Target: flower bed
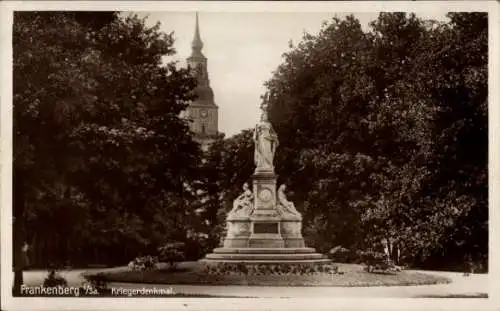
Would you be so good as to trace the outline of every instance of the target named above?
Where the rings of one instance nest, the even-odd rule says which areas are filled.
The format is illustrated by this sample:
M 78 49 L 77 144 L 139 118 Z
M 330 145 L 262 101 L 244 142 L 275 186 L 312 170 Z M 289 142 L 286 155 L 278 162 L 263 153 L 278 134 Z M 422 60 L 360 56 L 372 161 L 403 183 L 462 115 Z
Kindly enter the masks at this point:
M 225 285 L 268 286 L 325 286 L 348 287 L 421 285 L 447 283 L 451 282 L 448 278 L 421 273 L 405 271 L 395 274 L 386 274 L 370 273 L 364 270 L 363 266 L 350 264 L 336 264 L 339 270 L 335 273 L 318 272 L 299 274 L 248 274 L 238 273 L 208 274 L 204 265 L 197 262 L 192 263 L 183 263 L 179 266 L 183 271 L 173 271 L 166 269 L 161 269 L 145 271 L 125 271 L 105 273 L 103 275 L 107 282 L 136 283 L 154 284 Z
M 205 272 L 210 275 L 299 275 L 322 274 L 332 274 L 339 273 L 337 266 L 330 264 L 284 264 L 280 263 L 272 264 L 233 263 L 218 263 L 216 264 L 205 264 L 204 269 Z

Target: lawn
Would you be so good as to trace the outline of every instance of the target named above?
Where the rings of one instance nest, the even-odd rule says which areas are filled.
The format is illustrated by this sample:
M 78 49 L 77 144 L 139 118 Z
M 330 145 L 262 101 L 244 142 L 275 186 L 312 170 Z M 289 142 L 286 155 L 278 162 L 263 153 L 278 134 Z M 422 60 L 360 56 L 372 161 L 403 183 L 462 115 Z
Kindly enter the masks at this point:
M 84 288 L 80 288 L 79 293 L 80 291 L 80 296 L 68 295 L 63 295 L 53 294 L 49 295 L 31 294 L 25 294 L 17 295 L 13 294 L 13 297 L 49 297 L 56 298 L 54 297 L 63 298 L 71 297 L 69 298 L 80 297 L 105 298 L 110 297 L 120 297 L 110 291 L 112 290 L 102 290 L 97 294 L 90 294 L 86 293 Z M 175 293 L 167 295 L 157 294 L 146 295 L 148 296 L 134 295 L 128 296 L 124 295 L 123 297 L 132 297 L 165 298 L 253 298 L 251 297 L 240 297 L 217 295 L 200 294 L 178 293 Z
M 146 271 L 127 271 L 105 272 L 104 276 L 108 282 L 132 283 L 191 285 L 235 285 L 258 286 L 323 286 L 346 287 L 387 286 L 398 286 L 421 285 L 449 283 L 450 279 L 443 277 L 416 272 L 404 271 L 394 274 L 369 273 L 364 271 L 362 266 L 351 264 L 338 264 L 341 274 L 289 275 L 274 275 L 270 276 L 262 275 L 225 275 L 221 276 L 208 275 L 203 269 L 202 264 L 195 262 L 187 262 L 180 265 L 178 271 L 170 271 L 166 269 L 161 269 Z

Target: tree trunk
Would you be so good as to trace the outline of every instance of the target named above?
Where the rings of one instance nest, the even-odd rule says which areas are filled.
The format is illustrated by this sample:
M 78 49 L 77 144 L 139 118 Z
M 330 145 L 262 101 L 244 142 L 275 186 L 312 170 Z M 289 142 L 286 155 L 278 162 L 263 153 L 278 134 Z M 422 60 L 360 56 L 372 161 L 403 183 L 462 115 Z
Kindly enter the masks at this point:
M 395 264 L 399 265 L 400 250 L 399 246 L 399 242 L 396 242 L 393 247 L 393 255 L 392 253 L 393 260 L 395 263 Z
M 24 260 L 22 247 L 24 239 L 23 237 L 21 219 L 18 218 L 14 220 L 14 241 L 13 245 L 14 249 L 14 262 L 13 260 L 14 268 L 14 280 L 13 295 L 21 295 L 21 286 L 23 283 L 23 270 L 24 266 L 23 262 Z
M 384 239 L 385 239 L 384 253 L 385 257 L 385 261 L 386 261 L 390 260 L 391 256 L 391 243 L 390 238 L 386 235 Z
M 25 207 L 24 186 L 24 180 L 21 172 L 14 169 L 13 182 L 14 193 L 13 200 L 13 252 L 14 279 L 13 290 L 13 295 L 21 295 L 21 286 L 23 283 L 24 256 L 22 247 L 25 241 L 24 224 L 24 211 Z

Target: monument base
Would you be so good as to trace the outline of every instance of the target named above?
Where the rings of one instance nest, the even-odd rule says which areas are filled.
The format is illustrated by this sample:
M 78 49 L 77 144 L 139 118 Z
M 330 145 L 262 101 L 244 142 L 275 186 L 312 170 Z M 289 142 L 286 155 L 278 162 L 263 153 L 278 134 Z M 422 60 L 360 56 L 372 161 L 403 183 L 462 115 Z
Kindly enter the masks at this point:
M 319 262 L 324 263 L 331 262 L 322 254 L 316 253 L 314 248 L 282 248 L 278 251 L 274 248 L 236 248 L 232 249 L 222 248 L 217 248 L 213 250 L 213 253 L 207 255 L 201 262 L 229 262 L 233 261 L 237 262 L 268 263 L 282 263 L 286 262 L 293 263 Z
M 314 266 L 320 264 L 330 264 L 331 260 L 324 255 L 315 252 L 315 249 L 303 247 L 301 248 L 282 248 L 278 249 L 274 248 L 217 248 L 213 250 L 213 253 L 209 254 L 203 259 L 200 262 L 211 265 L 218 264 L 237 264 L 241 263 L 248 264 L 254 264 L 265 265 L 269 264 L 292 265 L 301 265 Z
M 333 265 L 331 260 L 327 258 L 322 254 L 316 253 L 313 248 L 302 247 L 300 248 L 217 248 L 210 254 L 200 261 L 205 265 L 206 273 L 210 275 L 231 275 L 235 274 L 246 275 L 292 275 L 296 274 L 301 275 L 320 272 L 321 273 L 335 273 L 337 268 Z
M 233 268 L 226 269 L 229 271 L 240 269 L 236 266 L 242 264 L 250 266 L 275 265 L 288 266 L 292 269 L 297 266 L 306 267 L 310 270 L 314 270 L 318 266 L 332 263 L 325 255 L 317 253 L 314 248 L 306 247 L 301 232 L 302 225 L 299 217 L 291 217 L 279 219 L 258 220 L 249 218 L 228 219 L 227 222 L 228 231 L 222 247 L 214 249 L 212 253 L 207 255 L 201 262 L 207 265 L 216 266 L 222 264 Z M 264 268 L 265 272 L 269 269 Z

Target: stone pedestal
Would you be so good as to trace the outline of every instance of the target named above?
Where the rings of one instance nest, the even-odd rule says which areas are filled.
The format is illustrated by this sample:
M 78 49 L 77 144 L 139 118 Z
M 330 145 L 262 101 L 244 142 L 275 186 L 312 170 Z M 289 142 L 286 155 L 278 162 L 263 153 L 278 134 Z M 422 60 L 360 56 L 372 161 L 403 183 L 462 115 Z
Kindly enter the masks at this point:
M 277 176 L 271 171 L 261 171 L 257 170 L 253 176 L 253 190 L 255 203 L 254 211 L 250 217 L 252 223 L 249 241 L 249 247 L 276 248 L 286 247 L 291 248 L 297 248 L 306 247 L 301 233 L 302 225 L 302 217 L 298 215 L 292 215 L 284 213 L 277 208 L 278 202 L 277 203 L 276 184 Z
M 271 171 L 256 171 L 253 177 L 254 210 L 251 216 L 256 219 L 278 218 L 279 216 L 276 209 L 276 182 L 277 176 Z
M 277 208 L 276 187 L 276 175 L 271 171 L 257 171 L 253 176 L 253 188 L 254 204 L 252 212 L 248 215 L 242 216 L 229 215 L 227 219 L 227 233 L 223 243 L 223 247 L 214 249 L 213 253 L 206 256 L 201 262 L 209 264 L 220 263 L 285 264 L 306 264 L 310 265 L 323 264 L 332 262 L 323 255 L 316 253 L 314 249 L 306 247 L 302 235 L 302 216 L 283 212 Z
M 297 218 L 288 217 L 281 220 L 280 227 L 281 225 L 281 234 L 283 238 L 285 243 L 285 247 L 290 248 L 297 248 L 306 247 L 301 233 L 302 229 L 302 220 Z
M 253 177 L 254 209 L 252 214 L 250 215 L 251 227 L 251 234 L 249 238 L 249 247 L 260 248 L 280 248 L 284 247 L 284 242 L 280 232 L 281 227 L 280 222 L 280 216 L 276 208 L 276 175 L 271 171 L 256 171 Z
M 223 243 L 224 248 L 241 248 L 239 247 L 245 248 L 249 247 L 248 241 L 251 234 L 251 223 L 248 217 L 242 217 L 240 218 L 236 218 L 228 219 L 226 223 L 227 228 L 227 232 L 226 237 Z

